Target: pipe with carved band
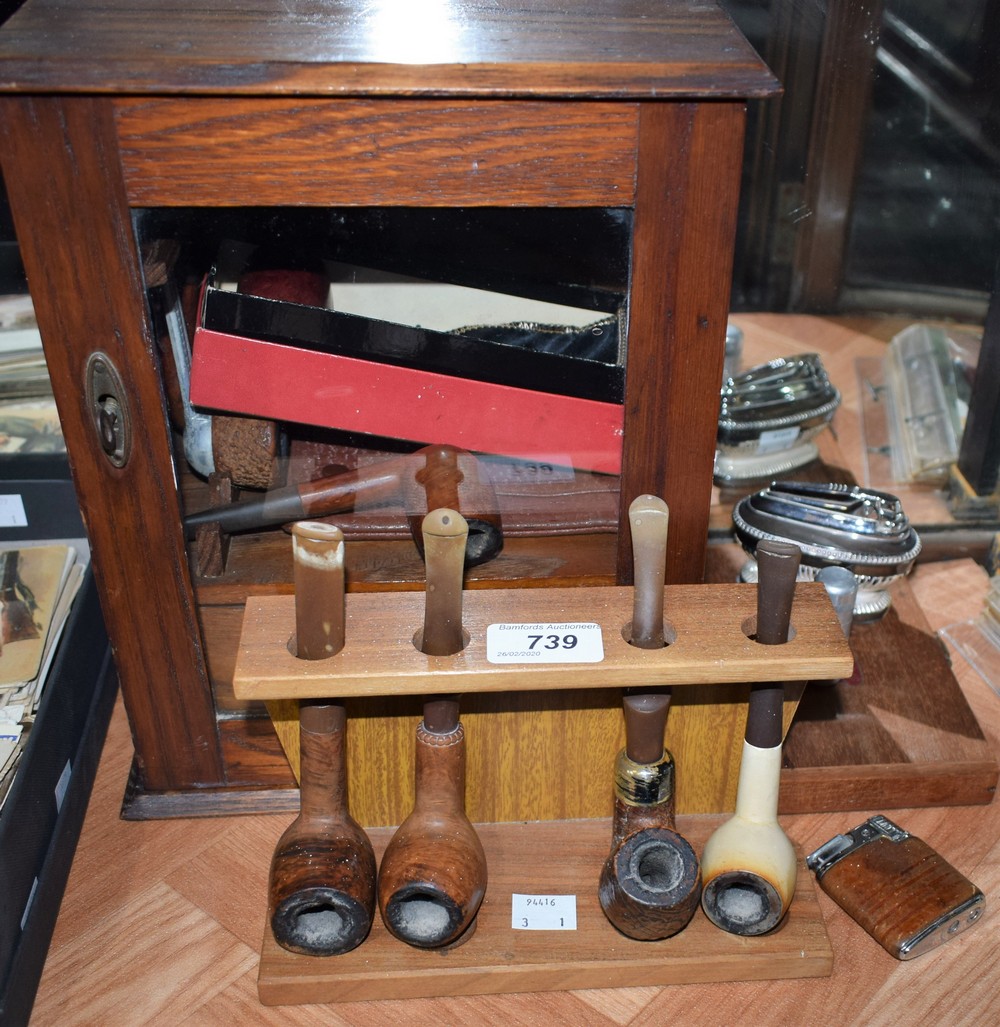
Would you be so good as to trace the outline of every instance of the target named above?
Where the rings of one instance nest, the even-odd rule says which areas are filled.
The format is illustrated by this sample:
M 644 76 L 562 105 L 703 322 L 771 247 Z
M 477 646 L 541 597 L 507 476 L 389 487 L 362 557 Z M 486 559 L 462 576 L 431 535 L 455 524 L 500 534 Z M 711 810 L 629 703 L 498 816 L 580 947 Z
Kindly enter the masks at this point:
M 416 948 L 439 948 L 469 937 L 487 886 L 487 860 L 479 838 L 465 812 L 466 737 L 460 720 L 458 697 L 442 696 L 427 699 L 416 739 L 414 807 L 388 843 L 379 871 L 378 900 L 383 921 L 391 934 Z M 462 624 L 462 576 L 465 541 L 464 518 L 454 510 L 438 509 L 424 517 L 423 536 L 427 576 L 427 590 L 424 625 L 414 642 L 429 656 L 447 656 L 462 650 L 464 643 Z

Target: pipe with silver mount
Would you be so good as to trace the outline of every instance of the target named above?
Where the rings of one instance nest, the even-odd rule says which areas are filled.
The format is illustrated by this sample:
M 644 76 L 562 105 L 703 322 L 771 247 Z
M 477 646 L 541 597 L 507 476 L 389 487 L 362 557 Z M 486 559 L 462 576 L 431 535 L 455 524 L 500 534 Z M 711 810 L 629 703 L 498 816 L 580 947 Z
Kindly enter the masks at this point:
M 600 903 L 611 924 L 628 937 L 643 940 L 665 939 L 686 927 L 698 906 L 701 882 L 697 857 L 691 845 L 675 829 L 674 760 L 664 745 L 664 732 L 670 701 L 669 690 L 624 696 L 626 746 L 615 760 L 614 804 L 611 849 L 601 873 L 598 892 Z M 645 494 L 633 501 L 629 508 L 634 567 L 633 617 L 626 630 L 630 643 L 644 649 L 664 648 L 672 632 L 664 623 L 663 609 L 668 509 L 660 498 Z

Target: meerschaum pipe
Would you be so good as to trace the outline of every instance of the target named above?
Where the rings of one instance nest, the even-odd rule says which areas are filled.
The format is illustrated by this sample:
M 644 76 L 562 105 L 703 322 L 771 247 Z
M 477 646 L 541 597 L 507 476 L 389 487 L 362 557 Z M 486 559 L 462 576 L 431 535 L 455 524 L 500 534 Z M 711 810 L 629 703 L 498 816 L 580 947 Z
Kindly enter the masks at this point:
M 343 704 L 322 700 L 300 702 L 300 814 L 280 838 L 272 859 L 269 883 L 269 918 L 276 942 L 290 951 L 312 955 L 333 955 L 351 950 L 367 936 L 374 916 L 376 864 L 371 842 L 348 812 L 346 784 L 346 714 Z M 322 659 L 335 655 L 344 645 L 344 612 L 343 537 L 339 529 L 322 523 L 302 522 L 292 528 L 296 597 L 295 654 L 304 659 Z
M 465 740 L 457 697 L 434 697 L 425 702 L 423 719 L 416 732 L 415 806 L 388 844 L 379 871 L 378 892 L 379 909 L 386 927 L 396 938 L 418 948 L 436 948 L 456 942 L 472 929 L 487 885 L 487 865 L 482 845 L 465 812 Z M 464 645 L 462 625 L 462 580 L 465 540 L 465 520 L 455 510 L 435 509 L 422 522 L 427 579 L 425 617 L 418 648 L 430 656 L 446 656 L 460 651 Z
M 598 892 L 601 907 L 612 924 L 626 936 L 646 941 L 669 937 L 683 929 L 694 914 L 700 898 L 701 882 L 697 856 L 689 843 L 674 830 L 674 764 L 671 754 L 663 747 L 663 735 L 670 698 L 666 693 L 624 697 L 627 745 L 616 760 L 611 851 L 603 867 Z
M 795 888 L 797 861 L 793 846 L 778 823 L 777 814 L 782 748 L 783 686 L 779 683 L 752 686 L 734 815 L 714 832 L 707 842 L 702 857 L 703 889 L 702 906 L 709 919 L 724 931 L 741 936 L 756 936 L 777 928 L 787 911 Z M 768 645 L 783 644 L 788 638 L 792 600 L 800 557 L 798 547 L 786 542 L 763 540 L 758 545 L 757 642 Z
M 465 739 L 456 698 L 440 697 L 426 701 L 423 720 L 417 729 L 414 808 L 389 842 L 380 867 L 378 885 L 379 908 L 386 927 L 397 939 L 419 948 L 437 948 L 458 941 L 472 929 L 487 886 L 487 860 L 480 841 L 464 810 L 465 772 Z

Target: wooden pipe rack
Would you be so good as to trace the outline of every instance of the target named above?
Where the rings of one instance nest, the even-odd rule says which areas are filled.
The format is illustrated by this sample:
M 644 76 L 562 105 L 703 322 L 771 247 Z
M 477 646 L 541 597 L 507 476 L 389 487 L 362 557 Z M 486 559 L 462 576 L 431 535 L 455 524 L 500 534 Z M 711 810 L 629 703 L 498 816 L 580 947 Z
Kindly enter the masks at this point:
M 294 634 L 294 598 L 287 595 L 248 598 L 234 676 L 234 692 L 239 699 L 288 699 L 441 693 L 684 685 L 841 678 L 852 673 L 853 658 L 822 585 L 802 582 L 797 585 L 790 642 L 781 646 L 760 646 L 753 639 L 756 585 L 677 585 L 664 588 L 665 620 L 675 641 L 661 649 L 638 649 L 627 642 L 626 629 L 631 618 L 632 590 L 625 586 L 470 590 L 464 593 L 463 626 L 470 640 L 461 652 L 451 656 L 425 656 L 413 640 L 422 623 L 424 599 L 422 592 L 352 593 L 346 597 L 346 642 L 343 651 L 325 661 L 296 659 L 289 644 Z M 486 639 L 489 624 L 595 624 L 600 628 L 604 653 L 599 662 L 497 664 L 488 661 Z
M 854 660 L 822 585 L 804 582 L 797 585 L 790 641 L 783 646 L 764 646 L 754 642 L 755 585 L 668 585 L 663 599 L 669 646 L 643 651 L 627 643 L 633 591 L 627 587 L 472 590 L 464 593 L 463 625 L 469 641 L 461 652 L 448 657 L 427 657 L 413 642 L 422 622 L 423 593 L 350 593 L 346 599 L 346 645 L 338 655 L 318 662 L 294 657 L 294 599 L 289 596 L 252 597 L 247 601 L 234 679 L 237 697 L 270 700 L 381 695 L 691 685 L 843 678 L 851 673 Z M 294 955 L 278 947 L 266 926 L 258 980 L 259 997 L 265 1005 L 717 981 L 825 976 L 832 971 L 832 955 L 811 877 L 800 860 L 794 904 L 779 931 L 759 938 L 736 938 L 716 929 L 699 910 L 684 932 L 660 942 L 639 942 L 620 935 L 604 917 L 597 899 L 597 881 L 610 844 L 609 820 L 481 824 L 479 828 L 490 866 L 490 882 L 473 936 L 449 950 L 417 950 L 394 939 L 377 920 L 368 939 L 352 953 L 325 958 Z M 602 659 L 585 663 L 491 664 L 485 641 L 491 624 L 597 625 L 603 645 Z M 575 931 L 521 931 L 512 926 L 512 895 L 572 896 L 578 913 Z M 681 817 L 677 825 L 699 852 L 719 817 Z M 719 764 L 731 759 L 705 739 L 703 760 Z M 370 832 L 379 853 L 392 831 L 384 828 Z M 610 808 L 612 766 L 594 770 L 607 775 Z M 719 773 L 731 773 L 738 768 L 716 766 Z

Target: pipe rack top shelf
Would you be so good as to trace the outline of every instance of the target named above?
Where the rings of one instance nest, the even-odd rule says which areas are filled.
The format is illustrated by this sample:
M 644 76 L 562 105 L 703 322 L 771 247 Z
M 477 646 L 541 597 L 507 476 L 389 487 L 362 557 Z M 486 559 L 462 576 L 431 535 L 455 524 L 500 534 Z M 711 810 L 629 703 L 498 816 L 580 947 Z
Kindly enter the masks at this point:
M 308 661 L 293 656 L 294 596 L 251 597 L 247 602 L 234 676 L 234 693 L 241 699 L 289 699 L 464 692 L 481 692 L 737 683 L 779 680 L 838 679 L 851 675 L 853 658 L 822 584 L 798 583 L 792 615 L 792 638 L 783 646 L 763 646 L 752 639 L 757 593 L 754 585 L 672 585 L 664 589 L 664 617 L 674 641 L 662 649 L 646 650 L 629 645 L 625 633 L 632 614 L 632 589 L 627 586 L 464 591 L 463 626 L 469 640 L 463 651 L 451 656 L 426 656 L 414 644 L 423 623 L 424 596 L 421 592 L 351 593 L 346 598 L 346 644 L 342 651 L 326 660 Z M 535 646 L 545 646 L 549 635 L 583 634 L 569 626 L 596 625 L 603 653 L 587 662 L 546 662 L 546 652 L 511 664 L 489 661 L 486 629 L 499 624 L 537 626 L 523 631 L 544 636 Z

